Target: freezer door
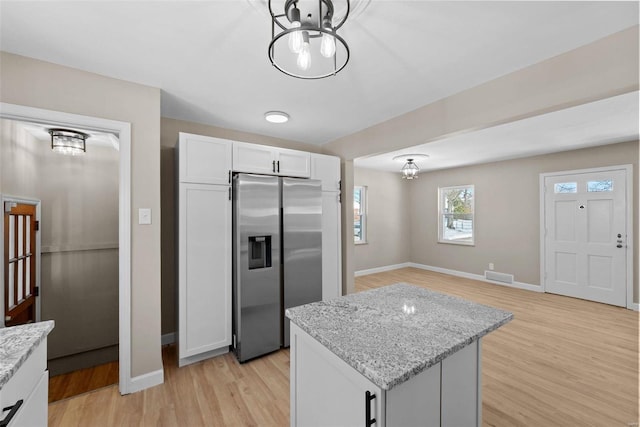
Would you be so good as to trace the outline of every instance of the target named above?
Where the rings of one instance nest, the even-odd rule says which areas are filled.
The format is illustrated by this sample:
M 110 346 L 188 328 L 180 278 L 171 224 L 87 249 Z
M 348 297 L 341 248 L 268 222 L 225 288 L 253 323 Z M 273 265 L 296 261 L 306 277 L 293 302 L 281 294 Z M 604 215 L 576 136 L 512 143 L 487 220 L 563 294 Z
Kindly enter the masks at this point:
M 278 177 L 239 174 L 234 177 L 233 186 L 234 275 L 233 288 L 235 350 L 238 360 L 242 362 L 272 351 L 278 350 L 281 345 L 281 304 L 280 265 L 280 202 Z
M 283 291 L 284 309 L 322 300 L 322 204 L 321 181 L 304 179 L 288 178 L 282 178 L 282 206 L 283 214 L 282 218 L 283 248 Z M 289 347 L 289 320 L 283 316 L 284 322 L 283 343 L 285 347 Z

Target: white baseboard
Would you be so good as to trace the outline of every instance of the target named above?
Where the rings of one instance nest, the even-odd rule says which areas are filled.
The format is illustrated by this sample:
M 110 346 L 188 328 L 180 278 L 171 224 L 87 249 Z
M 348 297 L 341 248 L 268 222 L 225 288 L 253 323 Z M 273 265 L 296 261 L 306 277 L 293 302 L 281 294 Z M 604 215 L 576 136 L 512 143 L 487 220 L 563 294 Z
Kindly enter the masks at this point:
M 185 366 L 218 356 L 229 352 L 229 348 L 230 347 L 226 346 L 221 348 L 196 355 L 188 357 L 178 359 L 178 366 L 181 367 Z
M 176 333 L 174 332 L 166 334 L 165 334 L 161 336 L 161 345 L 165 345 L 172 344 L 176 342 Z
M 354 273 L 355 277 L 378 273 L 383 272 L 390 271 L 407 267 L 411 267 L 411 263 L 408 262 L 406 263 L 392 265 L 357 271 Z
M 634 311 L 640 311 L 640 304 L 638 303 L 631 303 L 629 304 L 628 304 L 627 308 Z
M 159 370 L 155 371 L 135 377 L 131 378 L 130 386 L 127 393 L 134 393 L 158 385 L 162 384 L 164 381 L 164 373 L 163 368 Z
M 482 275 L 465 272 L 415 263 L 409 263 L 408 267 L 412 267 L 451 275 L 480 281 L 497 285 L 538 292 L 543 292 L 542 288 L 541 286 L 520 282 L 514 282 L 511 284 L 489 280 Z

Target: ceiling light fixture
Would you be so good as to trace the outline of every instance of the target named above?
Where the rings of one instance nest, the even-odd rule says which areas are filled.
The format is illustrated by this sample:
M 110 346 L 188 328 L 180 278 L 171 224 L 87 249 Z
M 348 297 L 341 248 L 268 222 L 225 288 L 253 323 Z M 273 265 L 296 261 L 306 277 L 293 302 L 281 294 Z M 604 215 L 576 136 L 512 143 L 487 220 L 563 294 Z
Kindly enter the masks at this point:
M 272 39 L 268 48 L 269 59 L 276 68 L 287 75 L 303 79 L 321 79 L 336 74 L 346 66 L 350 55 L 349 48 L 345 40 L 337 34 L 337 30 L 344 24 L 349 14 L 350 6 L 350 0 L 269 0 L 268 4 L 272 23 Z M 344 14 L 337 15 L 337 6 L 343 6 L 345 10 Z M 277 13 L 273 11 L 282 9 L 283 13 Z
M 289 116 L 287 113 L 279 111 L 270 111 L 266 113 L 265 114 L 265 118 L 268 122 L 275 123 L 284 123 L 288 121 L 289 120 Z
M 54 152 L 60 153 L 66 155 L 81 155 L 86 153 L 86 140 L 90 135 L 77 131 L 55 128 L 48 131 L 51 136 L 51 147 Z
M 406 154 L 402 155 L 394 156 L 393 160 L 399 161 L 406 162 L 401 170 L 402 178 L 411 180 L 412 179 L 417 179 L 419 170 L 418 166 L 415 164 L 415 160 L 420 159 L 424 159 L 430 156 L 423 154 Z

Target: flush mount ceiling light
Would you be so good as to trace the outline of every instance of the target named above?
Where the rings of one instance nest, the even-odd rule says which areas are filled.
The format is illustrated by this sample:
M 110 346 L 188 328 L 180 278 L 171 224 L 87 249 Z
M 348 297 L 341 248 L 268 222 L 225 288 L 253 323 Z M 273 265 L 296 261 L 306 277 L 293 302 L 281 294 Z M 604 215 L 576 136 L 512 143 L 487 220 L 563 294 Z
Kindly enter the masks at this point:
M 406 162 L 401 170 L 402 178 L 411 180 L 412 179 L 417 179 L 418 177 L 419 168 L 415 163 L 416 160 L 428 158 L 430 156 L 423 154 L 405 154 L 403 155 L 396 156 L 392 159 L 398 161 Z
M 289 116 L 287 113 L 279 111 L 270 111 L 266 113 L 265 114 L 265 119 L 270 122 L 273 123 L 284 123 L 288 121 L 289 120 Z
M 345 40 L 337 34 L 338 29 L 344 24 L 349 14 L 350 6 L 350 0 L 269 0 L 268 4 L 272 23 L 272 39 L 268 48 L 269 59 L 276 68 L 287 75 L 303 79 L 321 79 L 336 74 L 346 66 L 350 56 L 349 48 Z
M 80 155 L 86 153 L 86 140 L 90 135 L 76 131 L 64 129 L 50 129 L 49 133 L 51 136 L 51 147 L 54 152 L 60 153 L 66 155 Z

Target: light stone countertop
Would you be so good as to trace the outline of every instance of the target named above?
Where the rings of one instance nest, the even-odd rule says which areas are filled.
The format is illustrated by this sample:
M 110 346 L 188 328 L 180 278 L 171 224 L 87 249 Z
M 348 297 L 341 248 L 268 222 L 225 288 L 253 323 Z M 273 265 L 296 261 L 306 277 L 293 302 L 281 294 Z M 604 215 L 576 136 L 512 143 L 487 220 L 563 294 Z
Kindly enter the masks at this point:
M 4 328 L 0 328 L 0 389 L 2 389 L 27 359 L 35 349 L 54 328 L 54 320 L 40 322 L 17 326 Z
M 513 319 L 513 314 L 509 312 L 408 284 L 399 283 L 330 300 L 287 309 L 286 316 L 294 323 L 351 366 L 382 389 L 388 390 L 406 381 L 452 354 Z

